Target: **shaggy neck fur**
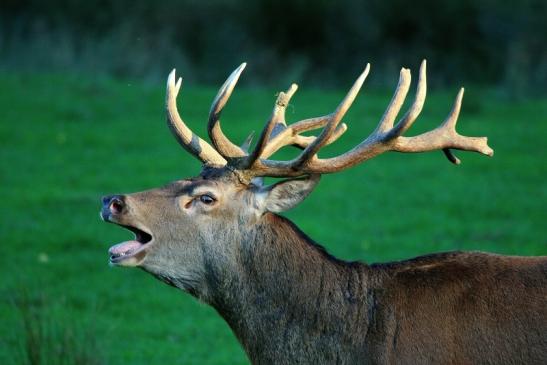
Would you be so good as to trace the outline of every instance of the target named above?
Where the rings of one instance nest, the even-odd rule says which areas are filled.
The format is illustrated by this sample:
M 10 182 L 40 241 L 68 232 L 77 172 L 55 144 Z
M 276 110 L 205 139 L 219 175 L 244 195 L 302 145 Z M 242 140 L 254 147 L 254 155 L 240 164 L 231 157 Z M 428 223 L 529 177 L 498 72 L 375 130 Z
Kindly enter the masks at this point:
M 320 363 L 352 363 L 348 354 L 363 358 L 361 352 L 365 347 L 354 334 L 366 333 L 374 303 L 368 298 L 367 267 L 362 264 L 345 263 L 328 255 L 322 247 L 316 245 L 295 226 L 284 218 L 268 213 L 241 243 L 236 272 L 226 274 L 224 279 L 216 278 L 210 281 L 208 287 L 212 295 L 210 303 L 228 323 L 245 349 L 253 363 L 310 363 L 316 361 Z

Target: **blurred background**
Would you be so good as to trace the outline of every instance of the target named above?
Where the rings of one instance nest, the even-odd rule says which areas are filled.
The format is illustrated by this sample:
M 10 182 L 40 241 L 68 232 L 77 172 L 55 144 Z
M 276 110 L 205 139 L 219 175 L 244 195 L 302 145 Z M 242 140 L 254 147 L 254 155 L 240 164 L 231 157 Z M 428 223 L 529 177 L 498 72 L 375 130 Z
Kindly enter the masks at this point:
M 226 324 L 212 309 L 139 271 L 108 268 L 107 248 L 131 235 L 98 219 L 101 195 L 143 190 L 198 173 L 200 165 L 177 145 L 165 125 L 164 94 L 166 76 L 174 66 L 185 81 L 178 100 L 182 116 L 195 132 L 206 138 L 205 124 L 211 101 L 228 74 L 244 60 L 249 63 L 223 115 L 223 127 L 231 139 L 240 143 L 252 130 L 259 131 L 269 115 L 277 93 L 296 81 L 301 86 L 287 111 L 289 122 L 331 112 L 368 61 L 373 67 L 361 94 L 344 120 L 350 128 L 338 142 L 324 151 L 324 157 L 344 152 L 370 134 L 390 100 L 401 66 L 410 67 L 415 77 L 421 59 L 428 59 L 428 96 L 422 115 L 407 135 L 414 135 L 436 127 L 448 113 L 460 86 L 467 87 L 458 129 L 463 135 L 488 136 L 495 153 L 493 159 L 470 153 L 458 153 L 463 165 L 452 166 L 440 152 L 412 155 L 389 153 L 344 172 L 324 177 L 313 195 L 286 215 L 330 252 L 343 259 L 371 262 L 404 259 L 427 253 L 451 250 L 477 250 L 516 255 L 547 255 L 545 142 L 547 137 L 547 2 L 539 0 L 431 1 L 301 1 L 243 0 L 209 1 L 3 0 L 0 6 L 0 263 L 0 364 L 245 364 L 247 359 Z M 276 157 L 289 159 L 297 151 L 283 151 Z M 405 108 L 413 101 L 411 90 Z
M 214 83 L 224 76 L 225 70 L 247 59 L 254 66 L 247 71 L 252 82 L 262 86 L 293 79 L 323 87 L 344 85 L 367 62 L 373 62 L 379 75 L 377 82 L 384 81 L 402 65 L 413 65 L 423 58 L 434 60 L 437 70 L 430 78 L 435 84 L 446 85 L 455 82 L 473 82 L 501 87 L 512 93 L 529 92 L 545 92 L 547 87 L 547 54 L 545 45 L 547 6 L 542 0 L 524 0 L 517 3 L 498 0 L 475 1 L 471 0 L 421 0 L 416 2 L 369 0 L 365 1 L 345 0 L 336 1 L 218 0 L 166 0 L 158 2 L 143 0 L 91 1 L 69 0 L 4 0 L 0 20 L 0 66 L 8 70 L 83 72 L 124 78 L 137 77 L 141 80 L 162 81 L 166 71 L 175 65 L 184 70 L 187 79 L 202 83 Z

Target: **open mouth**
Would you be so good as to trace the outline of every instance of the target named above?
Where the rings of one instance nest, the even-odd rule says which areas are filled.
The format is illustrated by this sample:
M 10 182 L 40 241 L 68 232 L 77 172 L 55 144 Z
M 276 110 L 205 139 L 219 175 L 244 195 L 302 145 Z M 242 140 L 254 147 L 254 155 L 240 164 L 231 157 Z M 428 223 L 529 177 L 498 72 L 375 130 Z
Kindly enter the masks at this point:
M 151 234 L 139 228 L 127 225 L 119 224 L 122 227 L 134 233 L 134 240 L 126 241 L 113 246 L 109 250 L 109 255 L 110 263 L 118 265 L 123 263 L 129 265 L 138 263 L 143 259 L 146 254 L 144 251 L 147 246 L 152 242 L 153 238 Z

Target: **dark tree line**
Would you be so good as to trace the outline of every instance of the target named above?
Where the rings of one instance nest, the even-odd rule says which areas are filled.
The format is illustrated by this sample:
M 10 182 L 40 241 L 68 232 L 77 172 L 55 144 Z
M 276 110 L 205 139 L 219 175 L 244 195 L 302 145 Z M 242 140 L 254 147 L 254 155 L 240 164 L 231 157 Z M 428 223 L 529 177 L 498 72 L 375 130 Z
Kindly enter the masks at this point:
M 218 0 L 201 1 L 89 0 L 4 0 L 0 6 L 0 66 L 7 69 L 64 70 L 95 72 L 124 77 L 164 78 L 166 71 L 175 65 L 197 81 L 215 84 L 243 59 L 249 61 L 253 80 L 263 83 L 293 80 L 327 86 L 346 85 L 368 61 L 373 62 L 375 79 L 381 81 L 381 76 L 392 78 L 401 65 L 416 67 L 422 58 L 428 58 L 435 71 L 430 73 L 434 83 L 441 84 L 454 81 L 490 84 L 507 87 L 519 92 L 545 92 L 547 85 L 547 3 L 543 0 L 523 0 L 516 2 L 497 0 L 421 0 L 417 1 L 397 0 L 332 1 Z

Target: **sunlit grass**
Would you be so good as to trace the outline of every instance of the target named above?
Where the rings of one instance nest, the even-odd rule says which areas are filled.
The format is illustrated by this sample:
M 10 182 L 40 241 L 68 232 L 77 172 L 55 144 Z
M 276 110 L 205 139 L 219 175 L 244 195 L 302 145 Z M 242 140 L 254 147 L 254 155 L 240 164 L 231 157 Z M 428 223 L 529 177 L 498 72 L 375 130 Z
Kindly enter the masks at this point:
M 166 127 L 164 113 L 164 86 L 143 86 L 133 81 L 119 82 L 67 76 L 0 75 L 0 199 L 1 275 L 0 284 L 0 364 L 13 363 L 23 335 L 20 314 L 11 299 L 19 286 L 25 285 L 45 293 L 53 307 L 64 306 L 72 317 L 94 323 L 93 335 L 106 364 L 204 364 L 246 363 L 245 356 L 225 323 L 208 307 L 138 271 L 108 268 L 106 251 L 109 245 L 127 238 L 127 232 L 99 222 L 99 199 L 102 194 L 143 190 L 198 173 L 200 164 L 179 148 Z M 460 249 L 527 255 L 547 254 L 545 155 L 547 100 L 514 103 L 497 99 L 493 93 L 468 87 L 458 129 L 468 135 L 488 135 L 496 156 L 490 159 L 476 154 L 458 153 L 464 163 L 456 167 L 447 162 L 441 152 L 415 155 L 387 154 L 340 174 L 324 176 L 317 190 L 300 206 L 286 214 L 306 232 L 340 258 L 370 262 L 402 259 L 430 252 Z M 236 90 L 223 116 L 223 127 L 234 141 L 243 141 L 251 130 L 259 131 L 270 113 L 276 91 L 241 89 Z M 371 132 L 390 99 L 389 93 L 365 90 L 345 119 L 350 129 L 325 155 L 345 151 Z M 205 137 L 205 125 L 209 104 L 217 90 L 184 84 L 179 103 L 183 117 L 197 133 Z M 343 93 L 307 90 L 303 84 L 288 110 L 289 121 L 326 113 L 336 106 Z M 457 87 L 448 92 L 430 91 L 423 114 L 409 134 L 436 127 L 450 109 Z M 52 321 L 64 318 L 59 311 L 52 311 Z

